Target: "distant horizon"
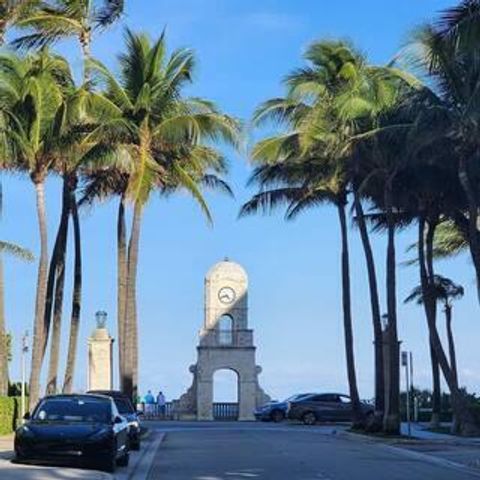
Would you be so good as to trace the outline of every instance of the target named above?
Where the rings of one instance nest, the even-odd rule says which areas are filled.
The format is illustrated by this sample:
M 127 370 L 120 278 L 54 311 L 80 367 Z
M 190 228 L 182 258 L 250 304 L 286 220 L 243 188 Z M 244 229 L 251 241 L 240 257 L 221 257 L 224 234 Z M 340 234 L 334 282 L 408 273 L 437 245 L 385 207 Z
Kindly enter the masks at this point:
M 285 222 L 281 212 L 237 220 L 239 208 L 254 192 L 245 185 L 252 170 L 245 153 L 223 149 L 232 167 L 227 179 L 235 191 L 235 200 L 208 192 L 207 197 L 214 216 L 214 228 L 209 228 L 197 205 L 185 195 L 153 199 L 146 209 L 141 241 L 138 292 L 140 332 L 140 393 L 163 391 L 169 400 L 179 397 L 191 384 L 190 364 L 195 363 L 198 332 L 203 322 L 203 278 L 210 267 L 226 256 L 242 265 L 249 275 L 250 324 L 254 331 L 261 385 L 272 398 L 281 399 L 298 392 L 319 391 L 348 392 L 342 327 L 339 235 L 335 211 L 327 206 L 313 210 L 294 222 Z M 93 54 L 115 70 L 115 55 L 123 51 L 123 26 L 147 32 L 155 39 L 167 25 L 167 42 L 170 50 L 183 46 L 194 48 L 198 59 L 197 73 L 188 93 L 214 99 L 222 110 L 248 122 L 258 103 L 283 93 L 282 79 L 292 70 L 303 65 L 302 54 L 309 43 L 320 38 L 348 38 L 376 64 L 385 64 L 398 52 L 411 30 L 455 2 L 442 0 L 408 1 L 386 7 L 380 0 L 352 1 L 321 6 L 313 0 L 289 2 L 247 0 L 239 4 L 222 0 L 149 1 L 126 2 L 127 13 L 122 23 L 94 39 Z M 116 339 L 116 200 L 81 211 L 85 266 L 84 293 L 76 388 L 80 392 L 86 390 L 87 338 L 95 327 L 95 311 L 108 311 L 107 328 Z M 480 308 L 476 297 L 475 274 L 467 253 L 453 259 L 438 261 L 438 272 L 464 285 L 466 297 L 454 304 L 454 328 L 457 344 L 460 382 L 472 393 L 480 392 L 480 355 L 476 341 L 480 333 Z M 355 349 L 360 397 L 367 399 L 373 396 L 373 340 L 365 263 L 355 227 L 350 232 Z M 20 381 L 20 342 L 24 330 L 32 331 L 36 266 L 5 258 L 6 313 L 8 330 L 12 332 L 14 358 L 10 369 L 12 381 Z M 427 329 L 422 308 L 402 302 L 419 280 L 415 266 L 398 268 L 399 333 L 403 349 L 414 352 L 414 386 L 431 388 Z M 26 179 L 16 175 L 2 175 L 4 211 L 0 224 L 3 239 L 15 242 L 39 254 L 33 188 Z M 59 221 L 61 188 L 59 178 L 50 177 L 46 187 L 50 247 Z M 385 310 L 385 237 L 374 234 L 373 246 L 378 267 L 382 305 Z M 416 241 L 416 232 L 408 228 L 398 234 L 397 248 L 399 265 L 411 257 L 406 248 Z M 59 50 L 69 58 L 79 75 L 80 57 L 75 42 L 59 43 Z M 225 377 L 217 383 L 216 397 L 220 402 L 232 399 L 233 382 Z M 70 301 L 66 301 L 63 335 L 67 336 Z M 444 333 L 444 319 L 439 309 L 438 323 Z M 72 264 L 67 264 L 67 278 L 71 279 Z M 257 139 L 263 132 L 252 132 Z M 119 368 L 115 353 L 115 372 Z M 70 279 L 65 288 L 70 293 Z

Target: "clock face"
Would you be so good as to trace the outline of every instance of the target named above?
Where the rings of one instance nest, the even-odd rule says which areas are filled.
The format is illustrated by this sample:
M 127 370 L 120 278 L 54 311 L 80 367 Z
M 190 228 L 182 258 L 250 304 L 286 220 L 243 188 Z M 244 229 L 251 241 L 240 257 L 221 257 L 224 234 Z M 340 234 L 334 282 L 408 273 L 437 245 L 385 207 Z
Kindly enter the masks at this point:
M 224 287 L 219 290 L 218 297 L 221 302 L 225 304 L 230 304 L 234 302 L 236 298 L 236 295 L 234 290 L 230 287 Z

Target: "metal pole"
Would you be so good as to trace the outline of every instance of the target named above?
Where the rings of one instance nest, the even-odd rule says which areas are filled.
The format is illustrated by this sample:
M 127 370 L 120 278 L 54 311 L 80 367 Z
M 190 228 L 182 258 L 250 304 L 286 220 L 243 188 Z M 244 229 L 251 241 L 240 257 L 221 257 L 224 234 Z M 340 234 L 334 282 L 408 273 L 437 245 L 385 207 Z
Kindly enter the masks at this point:
M 409 357 L 407 357 L 407 361 L 405 365 L 406 377 L 406 404 L 407 412 L 406 410 L 407 415 L 408 435 L 409 436 L 411 436 L 411 425 L 410 404 L 410 379 L 409 364 L 408 366 L 409 361 Z
M 414 386 L 414 379 L 413 360 L 413 353 L 411 352 L 409 353 L 410 367 L 410 386 L 413 394 Z
M 24 423 L 24 419 L 26 412 L 26 387 L 25 389 L 26 381 L 26 355 L 28 352 L 28 332 L 26 332 L 22 338 L 22 345 L 21 372 L 22 376 L 21 391 L 21 415 L 22 423 Z

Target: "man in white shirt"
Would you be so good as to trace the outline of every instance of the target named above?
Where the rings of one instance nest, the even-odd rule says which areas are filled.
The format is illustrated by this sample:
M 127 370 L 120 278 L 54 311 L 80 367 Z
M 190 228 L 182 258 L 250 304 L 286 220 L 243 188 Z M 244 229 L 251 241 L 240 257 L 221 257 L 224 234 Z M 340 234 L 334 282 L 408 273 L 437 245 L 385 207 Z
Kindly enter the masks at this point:
M 162 391 L 160 391 L 157 397 L 157 405 L 159 414 L 162 419 L 166 418 L 165 417 L 166 405 L 166 399 Z

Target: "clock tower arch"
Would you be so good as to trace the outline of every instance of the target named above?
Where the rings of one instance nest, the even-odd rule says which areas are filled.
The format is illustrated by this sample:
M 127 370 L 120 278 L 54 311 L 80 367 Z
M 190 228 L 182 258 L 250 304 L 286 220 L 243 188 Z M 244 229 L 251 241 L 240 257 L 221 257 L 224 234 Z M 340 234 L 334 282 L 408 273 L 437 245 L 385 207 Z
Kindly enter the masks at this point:
M 212 267 L 205 276 L 204 311 L 204 319 L 197 348 L 197 363 L 189 368 L 194 377 L 192 386 L 175 405 L 181 416 L 194 416 L 199 420 L 213 420 L 213 377 L 216 371 L 226 369 L 235 371 L 238 376 L 238 420 L 253 420 L 255 408 L 270 400 L 260 387 L 258 379 L 261 369 L 256 363 L 256 348 L 254 344 L 253 330 L 249 328 L 248 317 L 248 276 L 242 266 L 226 258 Z

